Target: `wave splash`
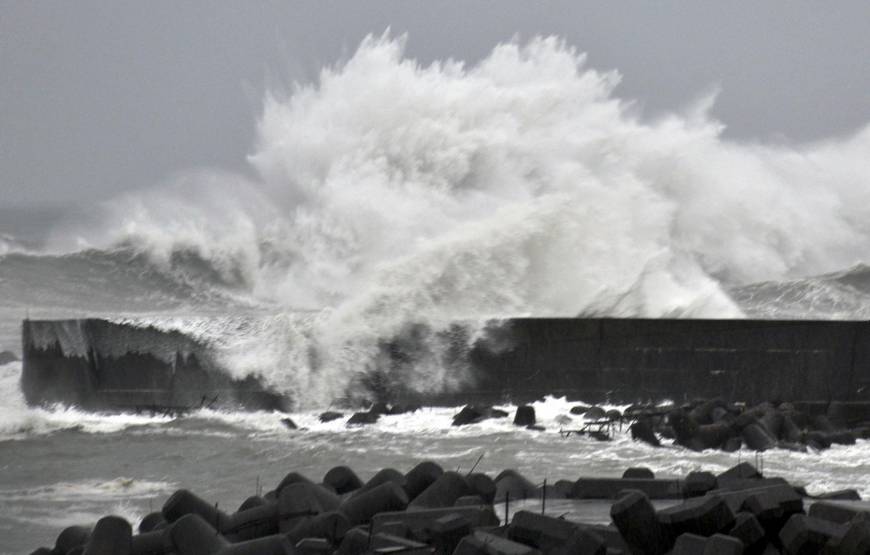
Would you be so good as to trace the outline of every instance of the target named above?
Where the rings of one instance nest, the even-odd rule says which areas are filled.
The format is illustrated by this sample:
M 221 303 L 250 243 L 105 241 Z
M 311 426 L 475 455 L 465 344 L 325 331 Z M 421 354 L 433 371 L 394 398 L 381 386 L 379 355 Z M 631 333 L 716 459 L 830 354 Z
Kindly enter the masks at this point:
M 651 118 L 615 94 L 620 74 L 588 68 L 584 55 L 555 37 L 501 44 L 476 65 L 448 59 L 425 66 L 404 55 L 404 39 L 385 36 L 366 38 L 350 59 L 322 70 L 318 81 L 266 97 L 250 162 L 254 177 L 204 171 L 179 176 L 147 193 L 127 195 L 107 203 L 97 221 L 64 230 L 50 243 L 57 251 L 128 248 L 167 274 L 191 258 L 199 270 L 194 290 L 211 283 L 257 307 L 280 307 L 264 332 L 245 334 L 227 358 L 240 373 L 257 371 L 284 388 L 325 401 L 379 355 L 379 341 L 403 334 L 411 321 L 442 331 L 454 320 L 523 315 L 546 316 L 737 317 L 765 312 L 769 307 L 741 287 L 754 282 L 779 282 L 850 267 L 870 256 L 870 127 L 845 137 L 799 145 L 773 145 L 725 140 L 722 124 L 711 117 L 712 95 L 679 112 Z M 438 357 L 428 357 L 413 378 L 421 388 L 451 379 Z M 297 327 L 290 311 L 316 310 L 304 327 Z

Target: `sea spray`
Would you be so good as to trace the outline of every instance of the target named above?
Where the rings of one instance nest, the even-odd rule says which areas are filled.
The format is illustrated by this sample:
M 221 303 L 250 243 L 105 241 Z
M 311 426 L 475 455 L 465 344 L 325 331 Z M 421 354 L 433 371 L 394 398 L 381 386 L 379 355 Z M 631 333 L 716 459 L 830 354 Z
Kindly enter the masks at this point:
M 587 68 L 585 56 L 555 37 L 500 44 L 478 64 L 449 60 L 425 66 L 404 56 L 404 38 L 368 37 L 349 60 L 324 69 L 316 81 L 267 96 L 250 160 L 253 177 L 204 170 L 178 177 L 146 193 L 129 194 L 107 203 L 97 222 L 57 233 L 53 249 L 123 248 L 150 259 L 163 275 L 196 291 L 207 289 L 250 300 L 254 321 L 266 314 L 248 333 L 225 336 L 217 324 L 211 330 L 233 372 L 263 374 L 274 385 L 319 404 L 343 395 L 354 380 L 377 366 L 384 345 L 415 324 L 426 326 L 435 338 L 457 320 L 480 321 L 496 316 L 645 316 L 740 317 L 746 314 L 731 292 L 750 282 L 786 280 L 838 270 L 869 258 L 870 132 L 866 127 L 849 136 L 798 146 L 729 141 L 720 136 L 724 125 L 710 118 L 711 96 L 681 111 L 651 118 L 615 94 L 620 75 Z M 418 362 L 411 387 L 443 386 L 463 380 L 461 368 L 445 369 L 438 355 Z

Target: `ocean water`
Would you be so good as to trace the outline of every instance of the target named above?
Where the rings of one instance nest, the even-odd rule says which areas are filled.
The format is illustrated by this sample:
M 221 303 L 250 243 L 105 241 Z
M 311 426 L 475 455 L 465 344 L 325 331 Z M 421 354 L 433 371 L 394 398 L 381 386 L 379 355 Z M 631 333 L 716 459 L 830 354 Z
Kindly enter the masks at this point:
M 0 553 L 22 553 L 51 542 L 60 529 L 114 512 L 135 521 L 183 485 L 231 510 L 261 484 L 268 490 L 292 469 L 319 479 L 331 465 L 349 463 L 365 478 L 386 465 L 405 470 L 427 457 L 449 467 L 467 468 L 483 453 L 482 470 L 518 469 L 535 480 L 619 475 L 628 465 L 646 464 L 662 475 L 681 475 L 692 469 L 721 470 L 752 454 L 691 453 L 675 448 L 652 449 L 621 436 L 609 443 L 560 438 L 556 418 L 569 408 L 557 398 L 536 405 L 546 432 L 521 431 L 501 420 L 455 430 L 449 426 L 452 407 L 387 418 L 370 428 L 346 429 L 341 422 L 320 424 L 314 416 L 341 396 L 356 376 L 378 366 L 379 342 L 419 322 L 439 331 L 454 321 L 517 316 L 570 316 L 870 319 L 870 127 L 807 144 L 740 142 L 721 137 L 725 124 L 710 117 L 711 95 L 665 114 L 645 114 L 637 103 L 619 96 L 619 73 L 589 67 L 583 54 L 554 37 L 499 44 L 478 64 L 447 60 L 423 66 L 403 54 L 403 37 L 368 37 L 347 60 L 324 68 L 317 79 L 265 97 L 245 176 L 206 168 L 171 177 L 150 189 L 110 199 L 48 228 L 4 222 L 0 239 L 0 348 L 20 353 L 21 319 L 98 317 L 183 331 L 210 345 L 234 375 L 260 374 L 271 386 L 307 400 L 291 417 L 305 429 L 291 432 L 279 423 L 284 414 L 200 412 L 179 418 L 89 414 L 69 407 L 26 407 L 18 386 L 20 362 L 0 367 Z M 855 486 L 870 496 L 866 479 L 870 450 L 864 441 L 817 454 L 767 452 L 764 467 L 815 490 Z M 410 387 L 425 388 L 452 372 L 436 339 L 408 378 Z

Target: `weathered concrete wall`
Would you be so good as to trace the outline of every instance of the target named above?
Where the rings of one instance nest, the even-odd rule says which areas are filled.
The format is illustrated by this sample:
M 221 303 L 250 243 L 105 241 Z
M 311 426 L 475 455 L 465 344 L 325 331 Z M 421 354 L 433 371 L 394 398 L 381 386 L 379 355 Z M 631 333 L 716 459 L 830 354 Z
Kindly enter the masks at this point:
M 530 318 L 492 322 L 487 340 L 478 343 L 470 354 L 476 384 L 466 392 L 436 395 L 439 402 L 452 404 L 476 399 L 483 403 L 501 400 L 528 401 L 550 394 L 591 402 L 679 401 L 700 397 L 720 396 L 735 401 L 758 402 L 764 400 L 870 400 L 870 322 L 646 319 L 552 319 Z
M 234 380 L 212 361 L 207 348 L 181 333 L 117 324 L 97 319 L 50 321 L 27 320 L 22 323 L 23 363 L 21 386 L 27 402 L 34 405 L 60 402 L 94 410 L 193 408 L 201 406 L 271 410 L 289 408 L 288 400 L 268 390 L 255 378 Z
M 528 401 L 550 394 L 591 402 L 680 401 L 693 398 L 719 396 L 736 401 L 757 402 L 765 400 L 812 401 L 870 401 L 870 322 L 635 319 L 527 319 L 491 322 L 484 340 L 479 341 L 467 356 L 474 382 L 456 393 L 431 391 L 421 394 L 394 389 L 391 401 L 458 405 L 469 402 Z M 218 395 L 221 403 L 253 408 L 270 408 L 281 401 L 278 396 L 269 394 L 257 380 L 234 381 L 211 360 L 207 348 L 182 334 L 110 323 L 102 320 L 26 321 L 23 326 L 24 358 L 22 386 L 29 403 L 60 401 L 98 409 L 138 405 L 192 406 Z

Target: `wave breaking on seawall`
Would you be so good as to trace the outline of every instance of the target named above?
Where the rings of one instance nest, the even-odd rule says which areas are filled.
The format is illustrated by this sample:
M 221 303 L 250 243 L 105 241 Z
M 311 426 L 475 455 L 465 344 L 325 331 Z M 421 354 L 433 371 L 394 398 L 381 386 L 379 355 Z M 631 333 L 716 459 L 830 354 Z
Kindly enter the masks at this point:
M 249 160 L 253 176 L 203 170 L 176 176 L 147 192 L 126 194 L 94 209 L 95 216 L 58 229 L 40 254 L 3 247 L 0 286 L 5 321 L 20 321 L 24 306 L 45 317 L 88 314 L 183 333 L 212 344 L 234 380 L 256 375 L 278 390 L 324 403 L 346 390 L 350 379 L 380 366 L 384 342 L 425 328 L 431 341 L 408 379 L 417 389 L 457 378 L 444 343 L 471 349 L 484 329 L 471 327 L 459 337 L 450 336 L 454 322 L 510 317 L 867 318 L 870 288 L 862 262 L 870 260 L 870 129 L 810 144 L 778 145 L 724 139 L 724 125 L 711 117 L 712 95 L 673 113 L 648 116 L 634 103 L 616 96 L 620 74 L 589 69 L 584 55 L 555 37 L 499 45 L 477 64 L 449 60 L 423 65 L 404 55 L 404 38 L 368 37 L 348 60 L 323 69 L 316 81 L 267 95 Z

